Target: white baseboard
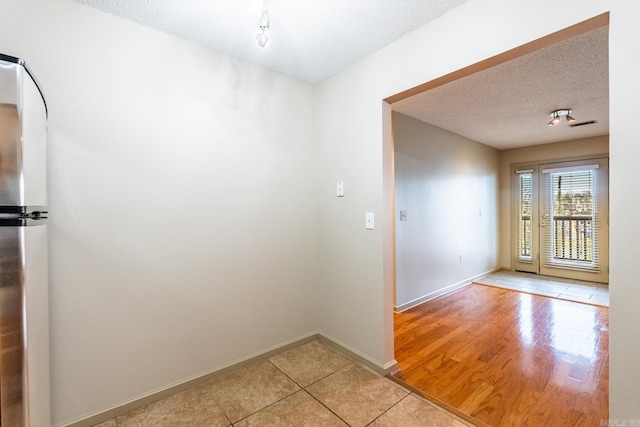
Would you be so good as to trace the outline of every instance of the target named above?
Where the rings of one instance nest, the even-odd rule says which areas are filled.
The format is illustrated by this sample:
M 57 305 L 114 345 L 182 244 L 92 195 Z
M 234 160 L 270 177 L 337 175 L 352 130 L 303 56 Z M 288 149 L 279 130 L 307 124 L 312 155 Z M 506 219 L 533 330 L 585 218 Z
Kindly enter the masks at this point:
M 488 274 L 501 270 L 503 268 L 497 268 L 482 273 L 435 291 L 398 306 L 394 306 L 394 310 L 396 313 L 400 313 L 415 307 L 426 302 L 457 290 L 471 284 L 475 280 Z

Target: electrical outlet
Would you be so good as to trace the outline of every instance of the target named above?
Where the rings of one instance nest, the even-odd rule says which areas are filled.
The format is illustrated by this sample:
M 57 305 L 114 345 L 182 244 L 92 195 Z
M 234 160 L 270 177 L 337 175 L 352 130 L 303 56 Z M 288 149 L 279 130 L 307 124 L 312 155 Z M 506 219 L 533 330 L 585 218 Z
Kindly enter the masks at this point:
M 371 230 L 375 229 L 374 228 L 374 213 L 367 212 L 365 216 L 365 228 Z

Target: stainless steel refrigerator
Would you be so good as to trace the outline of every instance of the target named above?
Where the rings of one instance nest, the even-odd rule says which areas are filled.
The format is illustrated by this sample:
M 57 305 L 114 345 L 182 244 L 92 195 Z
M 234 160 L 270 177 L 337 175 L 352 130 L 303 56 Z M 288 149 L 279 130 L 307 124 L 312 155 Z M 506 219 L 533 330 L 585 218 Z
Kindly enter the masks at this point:
M 0 427 L 15 427 L 19 426 L 50 427 L 49 319 L 48 300 L 46 156 L 46 135 L 47 107 L 41 91 L 22 59 L 0 54 Z

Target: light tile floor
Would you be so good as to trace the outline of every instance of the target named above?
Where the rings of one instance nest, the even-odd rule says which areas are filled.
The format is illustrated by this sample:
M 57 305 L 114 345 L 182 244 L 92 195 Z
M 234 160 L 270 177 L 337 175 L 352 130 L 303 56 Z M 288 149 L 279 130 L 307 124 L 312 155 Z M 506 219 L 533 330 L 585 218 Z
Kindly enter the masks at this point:
M 279 354 L 265 361 L 254 364 L 100 424 L 99 427 L 149 426 L 160 427 L 179 426 L 236 427 L 300 426 L 407 427 L 450 426 L 461 427 L 469 424 L 386 378 L 380 376 L 343 356 L 316 340 Z
M 609 306 L 609 294 L 608 285 L 604 284 L 559 278 L 526 273 L 515 272 L 507 270 L 502 270 L 473 281 L 475 283 L 499 287 L 539 295 L 607 307 Z

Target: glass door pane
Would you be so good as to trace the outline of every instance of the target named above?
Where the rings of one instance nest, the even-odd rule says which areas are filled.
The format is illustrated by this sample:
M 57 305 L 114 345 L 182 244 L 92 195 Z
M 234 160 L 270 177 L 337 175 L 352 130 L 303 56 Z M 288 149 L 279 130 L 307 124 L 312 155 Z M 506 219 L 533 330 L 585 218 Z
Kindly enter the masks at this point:
M 540 184 L 541 193 L 540 244 L 540 274 L 600 282 L 608 282 L 608 166 L 607 158 L 585 161 L 541 165 Z
M 515 260 L 515 270 L 536 273 L 538 272 L 537 235 L 537 219 L 536 215 L 537 211 L 537 181 L 535 178 L 535 168 L 520 167 L 514 171 L 515 180 L 514 209 L 513 227 L 515 238 L 514 258 Z

